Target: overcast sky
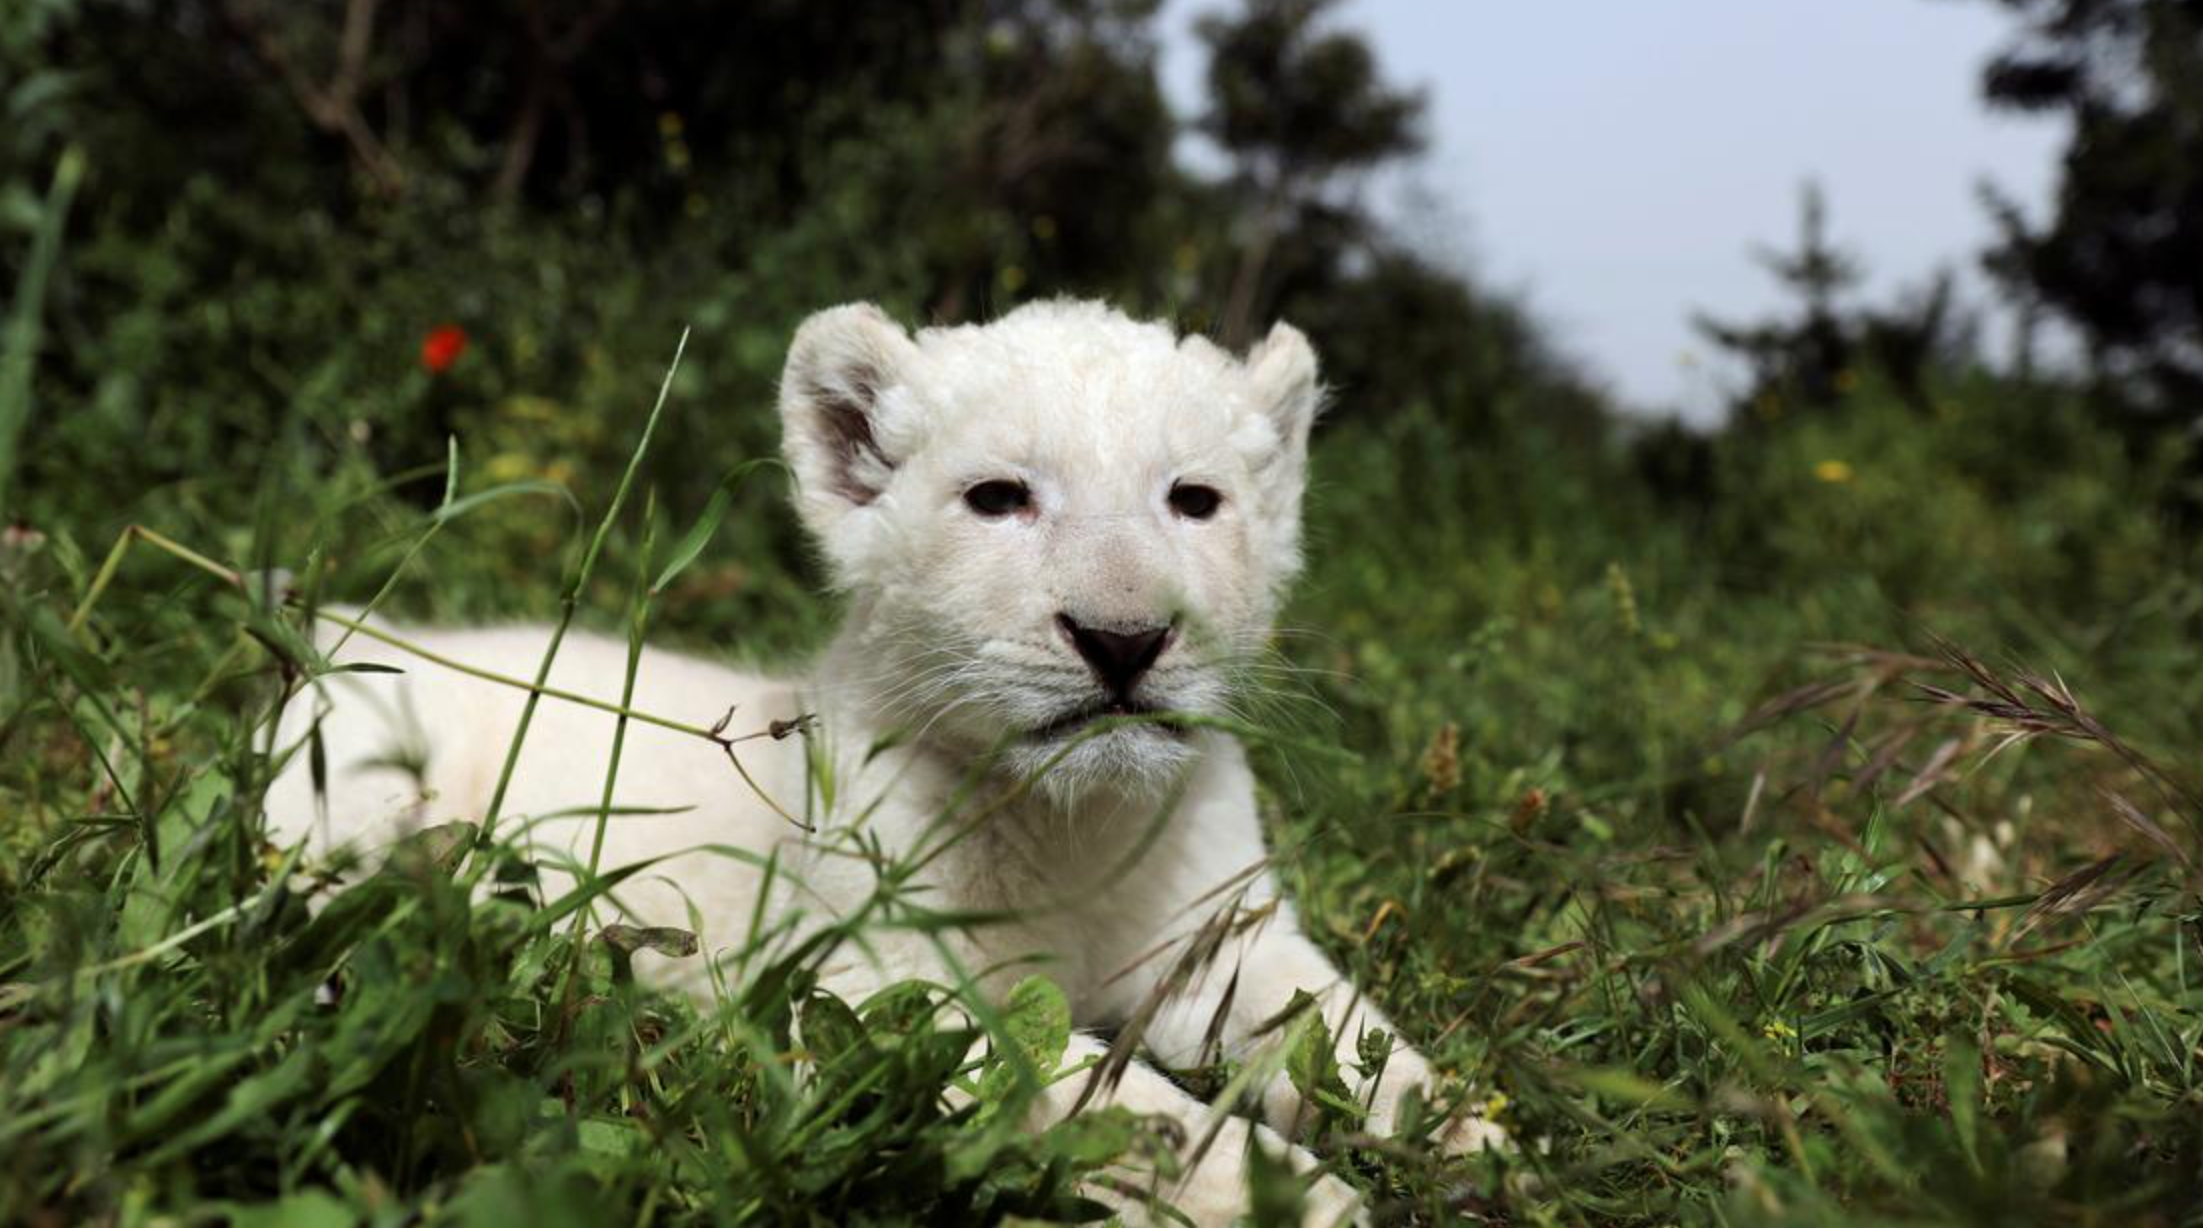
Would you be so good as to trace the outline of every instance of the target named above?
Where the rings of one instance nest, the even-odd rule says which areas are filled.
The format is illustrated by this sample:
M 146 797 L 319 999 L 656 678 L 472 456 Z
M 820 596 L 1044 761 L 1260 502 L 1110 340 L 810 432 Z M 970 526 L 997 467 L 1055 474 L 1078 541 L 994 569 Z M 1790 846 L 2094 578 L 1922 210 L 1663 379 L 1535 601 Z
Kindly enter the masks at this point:
M 1941 263 L 1969 275 L 1990 231 L 1976 188 L 1989 178 L 2038 216 L 2050 197 L 2062 125 L 1987 112 L 1978 101 L 1978 69 L 2010 29 L 1999 7 L 1980 0 L 1349 0 L 1339 19 L 1370 34 L 1389 78 L 1429 89 L 1432 149 L 1414 179 L 1441 204 L 1446 245 L 1488 282 L 1523 291 L 1562 349 L 1631 402 L 1706 417 L 1717 407 L 1721 372 L 1687 323 L 1693 309 L 1747 319 L 1777 297 L 1749 253 L 1754 244 L 1788 245 L 1795 233 L 1800 186 L 1811 177 L 1826 188 L 1835 238 L 1869 265 L 1868 297 L 1923 280 Z M 1215 0 L 1170 0 L 1165 11 L 1165 84 L 1182 111 L 1199 108 L 1205 66 L 1190 26 Z

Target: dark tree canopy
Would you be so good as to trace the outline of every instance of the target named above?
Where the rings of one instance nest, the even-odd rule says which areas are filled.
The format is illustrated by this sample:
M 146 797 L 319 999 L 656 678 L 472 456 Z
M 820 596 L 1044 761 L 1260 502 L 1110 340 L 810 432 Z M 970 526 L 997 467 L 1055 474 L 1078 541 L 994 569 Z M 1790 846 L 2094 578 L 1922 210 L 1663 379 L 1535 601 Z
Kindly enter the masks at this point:
M 1862 274 L 1857 260 L 1834 246 L 1828 235 L 1826 202 L 1818 186 L 1808 185 L 1802 192 L 1799 239 L 1793 251 L 1760 250 L 1755 257 L 1797 305 L 1791 317 L 1746 324 L 1727 323 L 1701 314 L 1694 323 L 1703 336 L 1747 362 L 1753 384 L 1747 403 L 1763 417 L 1778 412 L 1786 402 L 1818 407 L 1833 402 L 1856 357 L 1854 338 L 1839 314 L 1839 300 L 1856 286 Z
M 1702 337 L 1744 363 L 1749 379 L 1733 409 L 1746 427 L 1767 422 L 1795 409 L 1820 411 L 1839 404 L 1856 385 L 1862 367 L 1872 366 L 1915 408 L 1924 408 L 1930 374 L 1969 366 L 1974 357 L 1974 324 L 1957 302 L 1954 278 L 1947 269 L 1934 274 L 1923 286 L 1901 292 L 1890 305 L 1875 307 L 1852 301 L 1866 272 L 1862 262 L 1831 239 L 1826 199 L 1817 184 L 1807 184 L 1801 195 L 1798 238 L 1792 250 L 1759 249 L 1754 256 L 1784 291 L 1786 306 L 1761 321 L 1731 322 L 1700 313 L 1692 321 Z
M 2106 382 L 2158 420 L 2192 425 L 2203 421 L 2203 0 L 1997 0 L 2019 20 L 2018 37 L 1984 72 L 1984 93 L 1995 106 L 2064 117 L 2072 126 L 2053 214 L 2037 226 L 2008 206 L 1997 209 L 2005 236 L 1988 261 L 1993 273 L 2081 331 Z
M 1232 187 L 1248 229 L 1223 309 L 1222 332 L 1233 343 L 1243 343 L 1274 298 L 1282 276 L 1276 251 L 1296 233 L 1305 237 L 1365 228 L 1356 203 L 1337 194 L 1359 174 L 1421 150 L 1424 98 L 1385 84 L 1366 39 L 1326 24 L 1337 0 L 1250 0 L 1239 13 L 1206 15 L 1196 28 L 1209 53 L 1210 107 L 1197 126 L 1234 160 Z
M 1201 129 L 1247 165 L 1249 172 L 1270 181 L 1317 178 L 1373 165 L 1420 150 L 1424 100 L 1419 93 L 1396 90 L 1382 81 L 1373 51 L 1363 37 L 1322 26 L 1338 0 L 1253 0 L 1242 13 L 1205 15 L 1196 28 L 1211 57 L 1208 78 L 1212 107 L 1200 122 Z

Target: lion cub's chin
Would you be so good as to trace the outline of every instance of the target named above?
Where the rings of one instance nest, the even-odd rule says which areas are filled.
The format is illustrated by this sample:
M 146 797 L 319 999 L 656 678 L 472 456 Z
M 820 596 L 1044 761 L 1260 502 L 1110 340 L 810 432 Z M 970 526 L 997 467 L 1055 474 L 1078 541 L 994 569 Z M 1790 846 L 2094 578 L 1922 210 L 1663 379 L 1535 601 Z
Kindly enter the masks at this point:
M 1159 802 L 1168 796 L 1200 753 L 1194 731 L 1159 723 L 1133 723 L 1098 729 L 1085 727 L 1021 738 L 1006 748 L 999 765 L 1009 778 L 1030 784 L 1036 793 L 1060 807 L 1071 808 L 1093 800 L 1120 803 Z

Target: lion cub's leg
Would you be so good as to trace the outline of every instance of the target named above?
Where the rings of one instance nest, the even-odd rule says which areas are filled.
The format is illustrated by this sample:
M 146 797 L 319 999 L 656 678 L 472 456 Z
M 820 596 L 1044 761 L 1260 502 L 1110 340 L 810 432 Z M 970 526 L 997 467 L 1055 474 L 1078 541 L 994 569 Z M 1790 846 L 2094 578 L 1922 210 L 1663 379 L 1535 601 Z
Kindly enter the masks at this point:
M 1411 1088 L 1434 1101 L 1437 1081 L 1426 1059 L 1399 1039 L 1392 1025 L 1299 930 L 1289 911 L 1274 917 L 1223 953 L 1219 964 L 1160 1011 L 1147 1040 L 1166 1063 L 1198 1063 L 1216 1055 L 1199 1052 L 1204 1044 L 1219 1038 L 1226 1055 L 1243 1061 L 1260 1057 L 1287 1038 L 1288 1030 L 1263 1031 L 1304 991 L 1316 998 L 1333 1041 L 1342 1078 L 1369 1111 L 1367 1130 L 1383 1137 L 1397 1128 L 1403 1098 Z M 1263 1118 L 1274 1129 L 1292 1138 L 1318 1117 L 1281 1070 L 1262 1091 Z M 1436 1138 L 1448 1153 L 1465 1153 L 1503 1144 L 1507 1135 L 1500 1127 L 1472 1114 L 1450 1120 Z M 1373 1080 L 1362 1074 L 1361 1038 L 1379 1029 L 1393 1036 L 1390 1052 Z
M 1176 1144 L 1179 1172 L 1172 1180 L 1140 1164 L 1124 1164 L 1113 1170 L 1108 1188 L 1090 1188 L 1089 1193 L 1116 1207 L 1130 1222 L 1175 1223 L 1153 1203 L 1167 1203 L 1200 1227 L 1228 1225 L 1248 1212 L 1248 1149 L 1253 1145 L 1282 1158 L 1304 1178 L 1319 1166 L 1316 1157 L 1266 1127 L 1228 1114 L 1194 1098 L 1153 1068 L 1135 1060 L 1112 1089 L 1095 1089 L 1083 1107 L 1120 1106 L 1142 1116 L 1160 1118 Z M 1316 1177 L 1305 1192 L 1306 1224 L 1328 1226 L 1362 1222 L 1359 1198 L 1342 1182 L 1327 1175 Z M 1048 1125 L 1070 1114 L 1086 1092 L 1091 1076 L 1080 1072 L 1061 1078 L 1048 1089 L 1038 1112 Z M 1077 1033 L 1063 1058 L 1066 1070 L 1098 1062 L 1108 1046 L 1097 1038 Z
M 1045 1129 L 1077 1112 L 1118 1105 L 1140 1116 L 1158 1119 L 1176 1153 L 1176 1174 L 1157 1172 L 1154 1165 L 1132 1157 L 1112 1168 L 1105 1181 L 1090 1184 L 1085 1192 L 1118 1210 L 1129 1223 L 1178 1224 L 1159 1204 L 1169 1204 L 1199 1228 L 1224 1228 L 1249 1210 L 1247 1149 L 1257 1145 L 1305 1176 L 1320 1166 L 1315 1156 L 1262 1125 L 1229 1115 L 1191 1096 L 1147 1064 L 1135 1060 L 1112 1086 L 1090 1088 L 1092 1070 L 1107 1053 L 1108 1045 L 1090 1034 L 1073 1032 L 1058 1068 L 1062 1072 L 1042 1091 L 1027 1122 L 1033 1129 Z M 914 935 L 888 934 L 870 946 L 866 958 L 829 962 L 820 983 L 854 1005 L 884 986 L 907 977 L 949 984 L 955 976 L 935 951 Z M 1327 1175 L 1316 1177 L 1307 1188 L 1305 1225 L 1314 1228 L 1361 1222 L 1359 1200 L 1347 1185 Z M 967 966 L 984 965 L 984 954 L 965 939 L 960 953 Z M 989 1040 L 975 1041 L 974 1057 Z

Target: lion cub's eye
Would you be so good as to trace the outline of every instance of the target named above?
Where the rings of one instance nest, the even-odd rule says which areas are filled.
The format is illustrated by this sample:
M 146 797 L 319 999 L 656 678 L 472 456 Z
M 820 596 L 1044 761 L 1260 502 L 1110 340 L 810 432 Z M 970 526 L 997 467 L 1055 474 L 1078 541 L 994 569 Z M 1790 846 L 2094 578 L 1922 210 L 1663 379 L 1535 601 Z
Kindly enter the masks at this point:
M 1023 483 L 1009 480 L 988 480 L 967 488 L 963 496 L 964 502 L 976 513 L 991 518 L 999 517 L 1026 510 L 1032 504 L 1031 492 Z
M 1194 484 L 1177 484 L 1170 490 L 1168 500 L 1173 510 L 1180 516 L 1194 520 L 1207 520 L 1215 514 L 1223 500 L 1221 493 L 1212 487 Z

